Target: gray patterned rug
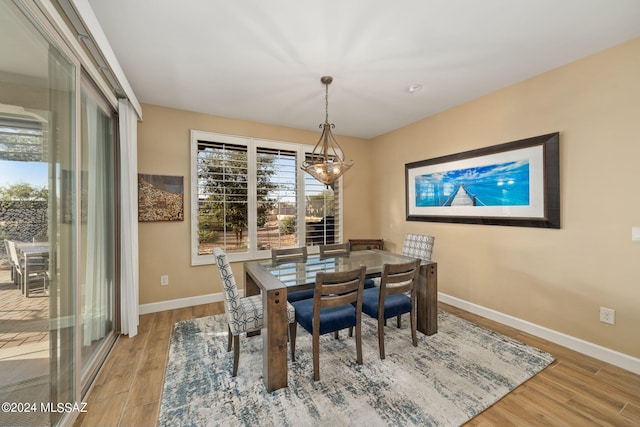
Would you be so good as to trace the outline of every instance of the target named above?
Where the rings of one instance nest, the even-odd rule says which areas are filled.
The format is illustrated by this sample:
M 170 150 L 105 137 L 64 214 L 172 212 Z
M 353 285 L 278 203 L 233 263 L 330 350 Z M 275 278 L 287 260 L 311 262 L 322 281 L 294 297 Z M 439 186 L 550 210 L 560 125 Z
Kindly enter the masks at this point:
M 313 426 L 317 425 L 332 426 L 458 426 L 472 418 L 550 364 L 555 358 L 548 353 L 441 311 L 438 312 L 439 332 L 429 337 L 418 332 L 418 348 L 412 347 L 408 319 L 403 319 L 403 328 L 397 329 L 393 319 L 385 329 L 386 360 L 379 360 L 376 322 L 363 314 L 363 366 L 355 363 L 355 341 L 343 332 L 337 342 L 330 333 L 321 337 L 320 362 L 320 382 L 313 382 L 311 335 L 302 328 L 298 328 L 295 363 L 289 360 L 289 387 L 272 393 L 266 392 L 262 378 L 262 337 L 242 338 L 238 377 L 231 377 L 232 353 L 226 351 L 227 340 L 225 318 L 221 315 L 179 322 L 174 326 L 158 425 L 167 426 Z

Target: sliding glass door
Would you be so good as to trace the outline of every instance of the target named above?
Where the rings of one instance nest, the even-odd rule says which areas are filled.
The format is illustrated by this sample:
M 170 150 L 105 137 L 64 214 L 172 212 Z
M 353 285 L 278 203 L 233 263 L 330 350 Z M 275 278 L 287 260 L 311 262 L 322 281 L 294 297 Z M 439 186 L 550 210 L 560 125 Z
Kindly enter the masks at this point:
M 117 268 L 116 257 L 116 138 L 115 130 L 116 115 L 87 78 L 82 77 L 81 63 L 37 11 L 18 2 L 0 0 L 0 401 L 15 405 L 0 413 L 0 425 L 54 425 L 66 422 L 64 411 L 57 411 L 57 406 L 79 403 L 116 337 Z M 25 409 L 25 402 L 35 405 L 29 408 Z
M 11 277 L 4 275 L 0 288 L 0 299 L 4 304 L 0 314 L 0 400 L 14 404 L 29 402 L 35 405 L 30 412 L 17 406 L 14 411 L 1 411 L 0 420 L 1 425 L 40 425 L 57 424 L 63 415 L 42 407 L 49 402 L 74 402 L 77 396 L 76 343 L 76 256 L 77 252 L 76 125 L 76 90 L 78 66 L 42 29 L 29 15 L 8 0 L 0 0 L 0 187 L 3 197 L 0 213 L 0 234 L 12 249 L 10 254 L 3 254 L 11 270 Z M 29 268 L 36 252 L 39 269 Z
M 99 367 L 104 343 L 114 338 L 115 246 L 114 153 L 115 145 L 113 112 L 95 89 L 87 78 L 82 78 L 81 93 L 81 189 L 79 270 L 80 330 L 80 353 L 83 383 L 86 386 Z

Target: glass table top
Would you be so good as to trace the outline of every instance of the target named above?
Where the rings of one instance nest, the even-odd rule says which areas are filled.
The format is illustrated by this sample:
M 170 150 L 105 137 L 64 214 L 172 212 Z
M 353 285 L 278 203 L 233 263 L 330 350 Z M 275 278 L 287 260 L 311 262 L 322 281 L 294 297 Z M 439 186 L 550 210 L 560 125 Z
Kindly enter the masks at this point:
M 352 251 L 349 255 L 333 256 L 326 256 L 321 258 L 319 254 L 309 256 L 305 259 L 301 258 L 274 262 L 270 260 L 260 261 L 259 264 L 280 280 L 287 287 L 297 286 L 315 283 L 316 272 L 335 272 L 352 270 L 364 265 L 367 269 L 367 276 L 378 276 L 382 273 L 382 265 L 407 262 L 415 258 L 378 250 L 364 250 L 362 251 Z

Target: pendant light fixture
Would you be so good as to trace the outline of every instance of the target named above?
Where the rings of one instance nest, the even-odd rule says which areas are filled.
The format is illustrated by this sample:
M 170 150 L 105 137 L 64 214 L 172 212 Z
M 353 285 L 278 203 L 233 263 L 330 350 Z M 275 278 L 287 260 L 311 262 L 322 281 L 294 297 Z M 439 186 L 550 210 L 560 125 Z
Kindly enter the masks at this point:
M 322 76 L 321 81 L 325 86 L 325 123 L 320 125 L 322 133 L 310 156 L 303 163 L 302 169 L 327 186 L 331 185 L 350 168 L 354 165 L 354 161 L 345 162 L 343 153 L 339 145 L 333 136 L 331 130 L 335 125 L 328 122 L 328 87 L 334 79 L 330 76 Z

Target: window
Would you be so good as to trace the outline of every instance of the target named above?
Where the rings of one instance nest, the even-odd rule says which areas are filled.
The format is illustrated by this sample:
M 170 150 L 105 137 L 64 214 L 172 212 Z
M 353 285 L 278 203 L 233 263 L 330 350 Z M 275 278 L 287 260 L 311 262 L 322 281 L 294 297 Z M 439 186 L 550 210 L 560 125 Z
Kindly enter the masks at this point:
M 270 257 L 271 248 L 285 248 L 339 242 L 342 238 L 340 181 L 332 188 L 327 188 L 299 168 L 312 147 L 307 145 L 264 140 L 199 131 L 191 131 L 192 185 L 192 265 L 213 263 L 213 246 L 223 247 L 231 261 Z
M 0 107 L 0 149 L 2 153 L 2 160 L 12 161 L 33 162 L 47 162 L 48 156 L 48 145 L 45 143 L 47 139 L 46 128 L 47 120 L 39 115 L 24 110 L 24 108 L 1 104 Z

